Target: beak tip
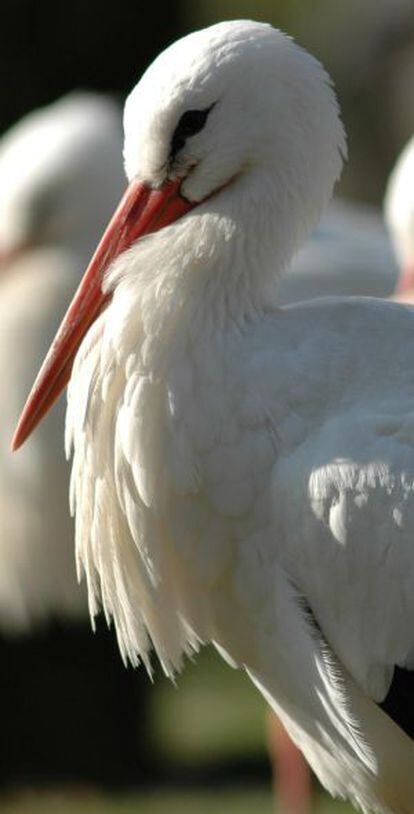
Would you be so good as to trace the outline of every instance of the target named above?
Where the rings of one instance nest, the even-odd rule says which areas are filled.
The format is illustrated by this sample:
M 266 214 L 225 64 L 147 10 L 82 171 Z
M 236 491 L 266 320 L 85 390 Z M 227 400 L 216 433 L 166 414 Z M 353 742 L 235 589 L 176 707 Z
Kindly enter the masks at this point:
M 25 442 L 31 434 L 43 414 L 41 411 L 38 419 L 38 413 L 33 411 L 32 406 L 32 395 L 30 395 L 21 414 L 12 438 L 10 448 L 12 452 L 16 452 Z
M 15 432 L 10 445 L 10 450 L 13 454 L 14 453 L 20 448 L 21 444 Z
M 11 442 L 10 448 L 13 453 L 17 451 L 23 444 L 27 437 L 27 433 L 24 429 L 20 420 L 13 435 Z

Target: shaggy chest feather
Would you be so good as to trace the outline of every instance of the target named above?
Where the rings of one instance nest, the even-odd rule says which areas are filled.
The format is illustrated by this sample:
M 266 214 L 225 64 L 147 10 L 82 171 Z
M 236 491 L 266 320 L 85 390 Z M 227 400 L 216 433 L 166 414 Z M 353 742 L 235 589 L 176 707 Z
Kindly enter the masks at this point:
M 228 619 L 259 609 L 266 601 L 266 579 L 251 580 L 248 574 L 265 572 L 266 564 L 266 527 L 270 521 L 267 496 L 270 469 L 275 461 L 275 446 L 269 429 L 249 396 L 242 376 L 232 374 L 236 354 L 241 350 L 234 339 L 219 348 L 214 340 L 195 343 L 188 337 L 170 347 L 156 371 L 151 364 L 151 346 L 144 332 L 132 341 L 112 331 L 110 319 L 101 318 L 82 348 L 70 385 L 67 422 L 68 444 L 73 441 L 72 506 L 77 515 L 76 544 L 78 567 L 87 576 L 92 616 L 103 606 L 108 618 L 114 617 L 120 646 L 125 658 L 144 660 L 149 668 L 149 652 L 153 643 L 167 674 L 181 667 L 182 654 L 196 648 L 199 640 L 213 639 L 225 647 Z M 82 404 L 83 422 L 75 421 L 74 404 Z M 243 655 L 246 647 L 231 645 Z

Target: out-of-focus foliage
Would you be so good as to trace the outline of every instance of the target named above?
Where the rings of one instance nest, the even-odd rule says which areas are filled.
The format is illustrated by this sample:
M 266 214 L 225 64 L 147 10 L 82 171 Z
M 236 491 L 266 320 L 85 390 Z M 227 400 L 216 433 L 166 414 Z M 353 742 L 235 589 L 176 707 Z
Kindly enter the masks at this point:
M 177 688 L 166 680 L 158 679 L 156 691 L 149 698 L 151 720 L 155 747 L 170 766 L 178 762 L 198 765 L 241 758 L 256 757 L 266 760 L 264 729 L 265 702 L 243 672 L 230 669 L 212 648 L 204 648 L 193 662 L 188 662 L 183 673 L 177 680 Z
M 276 814 L 270 790 L 261 788 L 253 790 L 242 786 L 234 790 L 184 791 L 164 791 L 112 797 L 83 793 L 66 795 L 62 793 L 21 796 L 2 801 L 1 814 Z M 339 801 L 333 801 L 326 795 L 319 795 L 315 807 L 315 814 L 356 814 L 349 805 Z
M 49 103 L 64 93 L 75 88 L 108 91 L 125 94 L 136 81 L 145 67 L 166 44 L 180 35 L 182 28 L 178 8 L 178 0 L 170 0 L 160 3 L 140 3 L 135 0 L 124 0 L 120 3 L 106 3 L 99 0 L 73 0 L 59 5 L 53 0 L 1 0 L 1 28 L 0 71 L 3 78 L 0 94 L 0 132 L 33 108 Z

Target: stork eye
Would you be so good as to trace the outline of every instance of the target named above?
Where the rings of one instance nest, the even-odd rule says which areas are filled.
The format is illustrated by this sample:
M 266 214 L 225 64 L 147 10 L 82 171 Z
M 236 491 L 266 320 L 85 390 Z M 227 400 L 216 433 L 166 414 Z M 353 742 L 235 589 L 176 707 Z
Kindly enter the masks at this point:
M 210 107 L 204 110 L 190 110 L 185 112 L 181 117 L 174 132 L 171 142 L 170 158 L 173 158 L 184 146 L 187 138 L 198 133 L 203 129 L 209 113 L 213 106 L 212 104 Z

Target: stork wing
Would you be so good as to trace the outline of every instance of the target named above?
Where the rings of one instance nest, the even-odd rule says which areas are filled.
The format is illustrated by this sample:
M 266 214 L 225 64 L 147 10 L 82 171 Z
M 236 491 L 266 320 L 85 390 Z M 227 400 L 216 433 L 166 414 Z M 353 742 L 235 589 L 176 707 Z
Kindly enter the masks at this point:
M 409 669 L 414 666 L 414 375 L 410 349 L 414 338 L 413 312 L 378 300 L 352 300 L 287 308 L 281 330 L 273 334 L 272 353 L 262 354 L 261 391 L 274 424 L 279 448 L 271 486 L 276 554 L 299 593 L 303 596 L 323 634 L 336 656 L 370 697 L 381 702 L 389 690 L 396 665 Z M 259 377 L 253 381 L 257 391 Z
M 282 558 L 299 592 L 303 595 L 332 650 L 370 697 L 382 702 L 388 692 L 396 665 L 410 669 L 414 664 L 414 415 L 402 418 L 351 410 L 325 423 L 317 433 L 278 463 L 274 484 L 275 508 L 283 550 Z

